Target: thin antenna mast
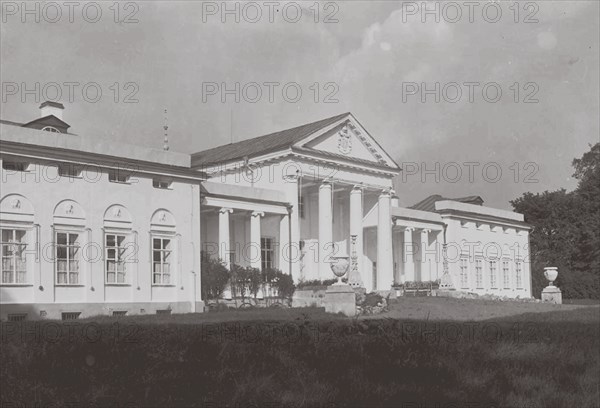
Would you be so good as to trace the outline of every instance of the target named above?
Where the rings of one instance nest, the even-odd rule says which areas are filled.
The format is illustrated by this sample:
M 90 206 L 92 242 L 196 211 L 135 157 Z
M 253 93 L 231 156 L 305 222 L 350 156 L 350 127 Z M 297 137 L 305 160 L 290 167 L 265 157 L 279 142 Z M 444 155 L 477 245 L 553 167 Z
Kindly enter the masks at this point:
M 169 149 L 168 130 L 168 123 L 167 114 L 167 110 L 165 107 L 164 112 L 164 127 L 163 125 L 164 133 L 164 140 L 163 149 L 164 151 L 168 151 Z

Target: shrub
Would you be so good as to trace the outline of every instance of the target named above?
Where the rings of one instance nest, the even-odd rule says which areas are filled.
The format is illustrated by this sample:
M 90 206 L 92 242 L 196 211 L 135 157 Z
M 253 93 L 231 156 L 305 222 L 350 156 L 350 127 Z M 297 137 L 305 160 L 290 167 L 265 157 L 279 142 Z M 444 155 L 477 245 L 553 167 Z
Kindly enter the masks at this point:
M 221 261 L 212 257 L 207 252 L 203 251 L 201 253 L 201 290 L 202 298 L 206 300 L 215 299 L 219 299 L 225 289 L 230 277 L 229 271 Z

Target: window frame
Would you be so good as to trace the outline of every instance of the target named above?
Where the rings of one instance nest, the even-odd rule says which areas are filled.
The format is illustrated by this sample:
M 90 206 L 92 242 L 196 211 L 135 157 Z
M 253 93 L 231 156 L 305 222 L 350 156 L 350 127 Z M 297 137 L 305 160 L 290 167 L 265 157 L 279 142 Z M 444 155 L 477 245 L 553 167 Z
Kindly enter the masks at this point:
M 483 274 L 483 260 L 481 259 L 475 259 L 475 277 L 476 289 L 484 289 Z
M 515 260 L 515 283 L 516 289 L 524 289 L 523 284 L 523 262 L 520 260 Z
M 27 286 L 32 285 L 29 283 L 28 264 L 27 258 L 28 256 L 29 236 L 30 228 L 12 226 L 4 226 L 0 228 L 0 285 L 5 286 L 21 286 L 25 285 Z M 12 278 L 10 282 L 4 282 L 4 258 L 5 260 L 4 251 L 4 246 L 16 246 L 23 247 L 20 252 L 21 254 L 20 258 L 24 265 L 24 270 L 17 270 L 17 251 L 13 251 L 12 257 L 6 259 L 12 259 L 13 267 L 11 273 Z M 23 231 L 23 240 L 19 244 L 15 241 L 8 241 L 6 242 L 2 241 L 2 231 L 12 231 L 12 240 L 15 240 L 16 231 Z M 18 283 L 19 272 L 21 272 L 23 277 L 23 281 Z
M 497 283 L 498 285 L 497 273 L 498 269 L 497 260 L 490 260 L 488 263 L 490 279 L 490 288 L 493 289 L 498 289 Z
M 104 231 L 104 263 L 105 285 L 110 286 L 130 286 L 130 276 L 127 266 L 127 258 L 126 254 L 128 243 L 129 233 L 113 231 Z M 108 262 L 112 260 L 115 262 L 115 270 L 113 271 L 115 278 L 114 282 L 109 281 L 109 275 Z M 123 282 L 118 282 L 118 277 L 119 273 L 118 268 L 119 258 L 121 258 L 121 250 L 123 255 L 121 261 L 123 268 Z M 108 236 L 114 236 L 116 246 L 108 246 Z M 111 259 L 108 254 L 111 249 L 115 251 L 115 258 Z M 121 245 L 118 245 L 118 237 L 123 237 Z
M 124 171 L 120 171 L 119 169 L 112 169 L 107 172 L 108 174 L 108 180 L 110 183 L 121 184 L 131 184 L 130 180 L 131 176 L 127 174 L 124 174 Z M 121 176 L 125 179 L 121 180 L 119 179 L 119 176 Z M 114 174 L 114 179 L 112 179 Z
M 503 261 L 502 259 L 502 264 L 503 284 L 503 288 L 506 289 L 510 289 L 510 263 L 508 259 L 504 259 Z
M 260 249 L 261 247 L 261 271 L 269 268 L 273 269 L 276 268 L 275 259 L 275 238 L 271 236 L 261 236 Z M 270 248 L 266 248 L 263 244 L 263 239 L 265 242 L 270 241 Z M 267 260 L 265 255 L 270 254 L 269 259 L 270 266 L 267 266 Z
M 151 272 L 152 276 L 151 278 L 152 286 L 159 287 L 170 287 L 175 286 L 174 278 L 176 278 L 175 270 L 176 262 L 174 262 L 176 255 L 175 243 L 176 239 L 176 235 L 170 235 L 151 233 L 151 257 L 152 267 Z M 156 251 L 160 251 L 160 259 L 161 270 L 159 274 L 161 278 L 159 283 L 155 283 L 155 275 L 157 274 L 155 271 L 156 260 L 155 262 L 154 257 Z M 164 274 L 165 276 L 163 265 L 165 265 L 164 258 L 164 253 L 168 251 L 169 252 L 170 260 L 168 263 L 169 267 L 169 283 L 164 283 Z M 154 241 L 157 239 L 161 241 L 161 247 L 157 249 L 154 246 Z M 170 245 L 170 249 L 165 249 L 163 244 L 164 240 L 169 240 Z
M 56 229 L 54 232 L 54 252 L 55 286 L 62 286 L 73 287 L 84 286 L 81 279 L 85 272 L 82 269 L 82 264 L 81 257 L 83 245 L 81 243 L 81 239 L 83 238 L 85 231 L 73 229 Z M 58 275 L 59 277 L 58 263 L 59 259 L 58 254 L 59 247 L 63 247 L 67 248 L 66 254 L 67 268 L 65 272 L 67 277 L 66 282 L 59 282 Z M 70 282 L 70 274 L 72 273 L 69 268 L 71 259 L 69 257 L 69 248 L 73 247 L 78 248 L 77 253 L 77 283 Z M 58 234 L 66 234 L 66 244 L 58 244 Z M 77 235 L 77 245 L 69 245 L 69 235 Z
M 59 163 L 57 166 L 57 170 L 59 178 L 75 179 L 79 179 L 83 178 L 82 174 L 83 170 L 82 166 L 72 163 Z M 66 166 L 69 170 L 68 174 L 63 174 L 63 170 Z
M 159 189 L 162 190 L 172 190 L 173 181 L 174 180 L 165 178 L 155 177 L 156 178 L 152 178 L 152 184 L 153 188 Z M 161 185 L 164 183 L 166 186 Z
M 469 287 L 469 266 L 468 259 L 467 257 L 461 256 L 459 260 L 460 279 L 461 289 L 468 289 Z

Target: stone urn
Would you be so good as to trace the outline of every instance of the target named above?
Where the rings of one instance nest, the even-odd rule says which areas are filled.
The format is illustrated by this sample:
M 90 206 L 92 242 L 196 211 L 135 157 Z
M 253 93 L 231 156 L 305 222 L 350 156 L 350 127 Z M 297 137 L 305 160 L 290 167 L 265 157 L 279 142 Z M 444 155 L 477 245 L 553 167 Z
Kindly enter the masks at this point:
M 554 286 L 553 282 L 556 280 L 558 273 L 557 267 L 545 267 L 544 270 L 544 274 L 545 278 L 549 281 L 549 286 Z
M 345 275 L 349 268 L 350 264 L 349 257 L 346 255 L 340 255 L 331 257 L 331 262 L 330 266 L 334 275 L 338 278 L 337 285 L 342 285 L 343 283 L 341 279 Z

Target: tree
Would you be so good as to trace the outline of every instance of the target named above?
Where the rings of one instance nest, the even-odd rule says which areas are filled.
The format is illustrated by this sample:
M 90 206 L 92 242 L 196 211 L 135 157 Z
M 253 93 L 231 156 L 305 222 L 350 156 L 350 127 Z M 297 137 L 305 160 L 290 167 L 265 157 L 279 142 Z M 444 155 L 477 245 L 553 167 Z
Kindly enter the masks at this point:
M 565 298 L 600 298 L 600 142 L 592 147 L 582 158 L 573 160 L 575 171 L 573 176 L 579 180 L 578 187 L 571 193 L 563 189 L 551 192 L 546 191 L 540 194 L 527 193 L 511 202 L 516 212 L 524 213 L 526 222 L 533 226 L 530 236 L 530 248 L 533 294 L 539 297 L 542 289 L 548 284 L 543 275 L 543 268 L 547 266 L 555 266 L 559 268 L 559 275 L 556 283 L 560 286 Z

